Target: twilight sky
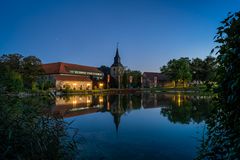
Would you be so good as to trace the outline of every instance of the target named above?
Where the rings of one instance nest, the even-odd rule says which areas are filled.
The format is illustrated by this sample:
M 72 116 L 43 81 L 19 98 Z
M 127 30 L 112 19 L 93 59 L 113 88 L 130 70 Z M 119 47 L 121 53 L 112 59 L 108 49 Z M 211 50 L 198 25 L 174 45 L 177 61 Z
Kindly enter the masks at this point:
M 40 58 L 44 63 L 60 61 L 85 65 L 96 66 L 105 65 L 109 66 L 112 64 L 117 42 L 119 42 L 119 50 L 123 65 L 129 68 L 144 71 L 159 71 L 159 67 L 167 63 L 168 60 L 185 56 L 192 58 L 197 57 L 204 58 L 209 54 L 214 45 L 213 38 L 216 32 L 216 28 L 220 25 L 220 21 L 226 17 L 228 12 L 233 12 L 240 9 L 240 0 L 0 0 L 0 55 L 10 53 L 20 53 L 25 56 L 34 55 Z

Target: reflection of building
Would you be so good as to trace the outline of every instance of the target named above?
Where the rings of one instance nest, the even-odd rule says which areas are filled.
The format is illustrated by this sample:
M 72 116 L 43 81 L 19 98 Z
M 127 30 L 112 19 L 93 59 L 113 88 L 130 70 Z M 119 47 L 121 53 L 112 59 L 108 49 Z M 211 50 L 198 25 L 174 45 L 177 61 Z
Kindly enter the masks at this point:
M 103 100 L 101 96 L 95 97 L 91 96 L 93 95 L 88 95 L 86 96 L 78 96 L 60 97 L 56 97 L 55 103 L 55 107 L 53 108 L 53 112 L 58 113 L 59 113 L 65 117 L 71 117 L 76 116 L 93 113 L 97 112 L 102 110 L 103 107 L 102 103 Z M 96 102 L 98 103 L 93 103 Z
M 171 105 L 172 103 L 172 99 L 173 95 L 169 94 L 159 94 L 156 93 L 152 94 L 142 94 L 142 102 L 143 108 L 147 109 L 148 108 L 153 108 L 166 107 Z
M 114 58 L 114 62 L 111 67 L 110 73 L 113 78 L 117 81 L 118 87 L 119 88 L 121 88 L 120 83 L 121 85 L 121 80 L 124 72 L 124 68 L 122 64 L 121 65 L 121 60 L 119 54 L 118 47 L 116 50 L 116 54 Z
M 154 72 L 144 72 L 143 75 L 143 87 L 147 88 L 164 87 L 174 87 L 174 83 L 173 82 L 169 80 L 168 76 L 165 75 L 165 74 Z
M 102 72 L 95 67 L 85 66 L 74 64 L 72 64 L 59 62 L 57 63 L 42 64 L 43 69 L 45 72 L 45 77 L 53 83 L 57 90 L 58 89 L 65 89 L 67 88 L 77 90 L 89 90 L 93 88 L 93 82 L 96 81 L 101 80 L 104 76 Z
M 117 133 L 118 131 L 118 130 L 120 123 L 121 117 L 125 112 L 124 107 L 123 109 L 123 105 L 121 101 L 122 101 L 121 96 L 122 95 L 118 95 L 116 98 L 118 99 L 114 101 L 111 106 L 111 113 L 113 116 L 116 129 Z

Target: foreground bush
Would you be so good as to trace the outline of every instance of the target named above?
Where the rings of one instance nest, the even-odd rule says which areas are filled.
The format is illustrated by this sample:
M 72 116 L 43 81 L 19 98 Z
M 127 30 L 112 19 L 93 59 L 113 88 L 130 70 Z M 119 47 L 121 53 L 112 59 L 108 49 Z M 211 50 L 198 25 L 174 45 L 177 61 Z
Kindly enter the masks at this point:
M 38 99 L 34 98 L 35 99 L 28 98 L 20 100 L 19 98 L 0 97 L 0 138 L 0 159 L 69 159 L 73 158 L 76 145 L 72 138 L 68 137 L 66 130 L 68 126 L 63 120 L 61 116 L 52 114 L 46 106 L 49 106 L 49 100 L 42 98 Z

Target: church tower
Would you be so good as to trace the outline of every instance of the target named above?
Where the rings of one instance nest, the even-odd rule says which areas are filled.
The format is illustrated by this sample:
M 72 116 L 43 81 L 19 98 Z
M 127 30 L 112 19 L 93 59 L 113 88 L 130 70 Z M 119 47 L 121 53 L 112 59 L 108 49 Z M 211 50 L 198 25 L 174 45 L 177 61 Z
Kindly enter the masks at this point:
M 121 86 L 121 80 L 124 73 L 124 68 L 122 64 L 121 63 L 121 59 L 119 55 L 118 47 L 117 45 L 116 53 L 114 58 L 114 62 L 111 66 L 111 68 L 110 73 L 113 78 L 118 82 L 118 87 L 120 90 Z

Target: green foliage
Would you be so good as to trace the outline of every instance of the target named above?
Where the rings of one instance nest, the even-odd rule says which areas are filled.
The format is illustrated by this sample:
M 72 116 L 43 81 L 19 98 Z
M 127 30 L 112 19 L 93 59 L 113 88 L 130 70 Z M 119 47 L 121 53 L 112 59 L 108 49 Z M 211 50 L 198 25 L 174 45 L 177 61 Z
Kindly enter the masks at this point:
M 36 82 L 32 82 L 32 91 L 34 92 L 38 91 L 37 83 Z
M 22 71 L 22 62 L 23 56 L 17 53 L 13 54 L 3 54 L 0 58 L 0 63 L 4 65 L 4 66 L 8 66 L 10 70 L 12 70 L 19 73 Z
M 190 65 L 191 66 L 192 78 L 193 80 L 198 81 L 204 81 L 205 77 L 204 70 L 205 72 L 204 67 L 205 65 L 203 60 L 199 58 L 194 58 L 196 59 L 192 59 L 192 61 Z
M 219 75 L 220 91 L 222 98 L 224 104 L 232 106 L 233 108 L 238 107 L 239 107 L 240 101 L 239 92 L 240 94 L 240 29 L 239 31 L 240 25 L 240 12 L 238 12 L 234 14 L 230 14 L 229 17 L 222 21 L 222 26 L 218 28 L 218 30 L 215 42 L 219 43 L 219 45 L 214 49 L 217 49 L 216 54 L 218 55 L 217 60 L 220 66 L 219 69 Z
M 133 70 L 133 71 L 129 69 L 125 71 L 123 75 L 123 77 L 122 84 L 124 88 L 140 88 L 141 86 L 141 72 L 139 71 Z M 130 77 L 132 80 L 131 84 L 130 82 Z
M 240 155 L 240 101 L 240 35 L 240 11 L 234 14 L 230 14 L 225 20 L 221 22 L 223 24 L 218 29 L 217 34 L 215 40 L 219 45 L 215 47 L 216 52 L 217 56 L 217 61 L 219 66 L 218 71 L 218 81 L 219 85 L 218 92 L 218 99 L 216 103 L 216 107 L 211 117 L 208 118 L 207 125 L 208 125 L 207 138 L 202 140 L 202 144 L 197 159 L 239 159 Z
M 0 65 L 0 75 L 1 73 L 0 81 L 0 85 L 1 89 L 0 92 L 19 92 L 23 90 L 23 83 L 22 76 L 18 73 L 14 71 L 9 69 L 10 68 L 2 65 Z
M 195 81 L 195 83 L 199 84 L 204 82 L 206 86 L 212 87 L 216 81 L 216 77 L 217 63 L 215 58 L 210 56 L 208 56 L 203 60 L 199 58 L 192 59 L 191 62 L 188 57 L 177 59 L 173 59 L 168 62 L 167 65 L 160 68 L 161 72 L 168 75 L 170 79 L 176 82 L 180 81 L 182 82 L 186 82 Z
M 192 77 L 190 65 L 190 61 L 189 58 L 185 57 L 184 59 L 182 56 L 182 58 L 175 60 L 177 59 L 170 60 L 167 64 L 167 66 L 164 66 L 160 69 L 162 73 L 166 74 L 171 78 L 169 79 L 173 80 L 177 82 L 177 81 L 181 81 L 186 82 L 191 81 Z
M 0 82 L 0 86 L 4 86 L 2 88 L 2 92 L 17 92 L 22 90 L 23 89 L 22 82 L 23 84 L 25 89 L 32 89 L 32 84 L 36 84 L 38 78 L 43 72 L 41 65 L 41 60 L 37 58 L 34 56 L 23 57 L 22 55 L 18 54 L 9 54 L 5 55 L 0 56 L 0 72 L 2 76 L 1 75 Z M 36 85 L 36 87 L 38 86 L 40 85 Z
M 36 83 L 38 77 L 43 74 L 43 70 L 41 66 L 41 60 L 34 56 L 29 56 L 22 59 L 22 68 L 21 72 L 23 77 L 24 82 L 24 86 L 27 88 L 31 88 L 32 87 L 31 85 L 32 83 Z
M 0 128 L 0 141 L 1 145 L 0 150 L 0 159 L 70 159 L 74 157 L 73 152 L 76 146 L 74 141 L 70 138 L 66 132 L 68 125 L 63 120 L 61 116 L 51 113 L 49 108 L 45 107 L 49 105 L 49 101 L 43 97 L 40 99 L 30 97 L 22 99 L 6 97 L 0 96 L 0 121 L 1 119 Z

